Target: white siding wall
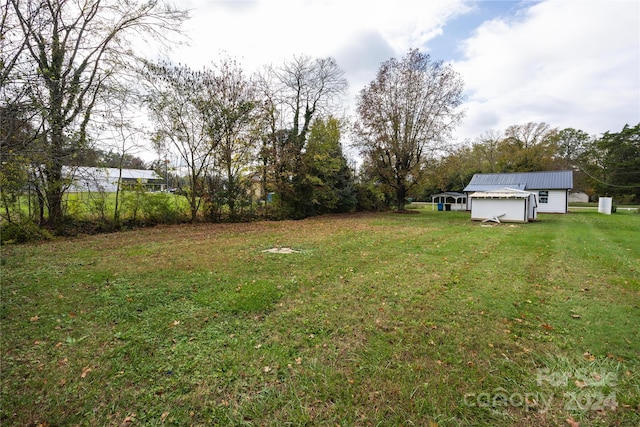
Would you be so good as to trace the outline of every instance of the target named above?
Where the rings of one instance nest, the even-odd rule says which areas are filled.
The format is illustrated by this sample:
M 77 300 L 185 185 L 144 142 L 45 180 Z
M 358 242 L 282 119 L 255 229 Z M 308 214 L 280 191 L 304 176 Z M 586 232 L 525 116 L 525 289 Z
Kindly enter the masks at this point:
M 493 199 L 471 198 L 471 220 L 482 220 L 505 214 L 500 220 L 506 222 L 527 222 L 526 199 Z
M 540 190 L 527 190 L 537 194 L 538 208 L 538 213 L 567 213 L 567 190 L 548 190 L 548 203 L 541 203 L 539 193 Z

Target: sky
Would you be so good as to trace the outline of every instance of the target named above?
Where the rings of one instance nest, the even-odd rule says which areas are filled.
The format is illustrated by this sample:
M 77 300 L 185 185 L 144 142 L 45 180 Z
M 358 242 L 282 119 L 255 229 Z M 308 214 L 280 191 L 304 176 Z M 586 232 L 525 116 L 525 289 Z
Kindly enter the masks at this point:
M 545 122 L 560 129 L 571 127 L 598 136 L 607 131 L 618 132 L 627 124 L 632 126 L 640 123 L 640 0 L 555 0 L 531 1 L 418 0 L 228 0 L 180 0 L 176 5 L 190 9 L 191 17 L 183 26 L 189 44 L 170 53 L 171 60 L 197 68 L 216 62 L 224 55 L 239 61 L 248 73 L 270 64 L 277 66 L 301 54 L 317 57 L 332 56 L 344 71 L 350 85 L 344 101 L 346 111 L 352 111 L 358 92 L 374 79 L 381 63 L 393 57 L 401 58 L 413 47 L 429 53 L 433 59 L 449 63 L 465 82 L 464 118 L 454 135 L 456 142 L 471 141 L 490 131 L 504 131 L 508 126 L 536 122 Z

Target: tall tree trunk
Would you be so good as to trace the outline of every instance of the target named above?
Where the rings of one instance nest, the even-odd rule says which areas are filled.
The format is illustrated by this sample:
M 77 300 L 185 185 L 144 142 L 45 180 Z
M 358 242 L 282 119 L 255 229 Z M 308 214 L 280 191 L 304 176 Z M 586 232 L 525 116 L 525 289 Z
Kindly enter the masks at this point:
M 406 190 L 406 186 L 401 183 L 397 186 L 396 190 L 397 202 L 397 211 L 400 212 L 404 210 L 405 208 Z

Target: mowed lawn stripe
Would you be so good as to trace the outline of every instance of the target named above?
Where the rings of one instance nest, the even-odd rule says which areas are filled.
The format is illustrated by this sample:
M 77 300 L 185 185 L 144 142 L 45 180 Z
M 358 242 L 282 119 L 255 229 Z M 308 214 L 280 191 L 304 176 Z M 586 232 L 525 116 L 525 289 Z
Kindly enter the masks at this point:
M 594 214 L 542 215 L 538 223 L 494 226 L 469 221 L 467 213 L 424 211 L 413 214 L 369 214 L 319 217 L 302 221 L 224 225 L 176 226 L 2 248 L 2 425 L 94 425 L 147 424 L 242 425 L 408 425 L 559 425 L 569 418 L 591 425 L 637 425 L 640 310 L 637 234 L 640 216 L 629 213 L 607 216 Z M 615 378 L 615 385 L 578 387 L 573 379 L 563 384 L 540 381 L 540 371 L 561 377 L 594 371 Z M 615 392 L 616 408 L 570 407 L 570 393 L 591 399 Z M 275 246 L 296 249 L 291 255 L 263 252 Z M 513 399 L 526 396 L 535 400 L 524 405 Z M 491 397 L 487 406 L 477 396 Z

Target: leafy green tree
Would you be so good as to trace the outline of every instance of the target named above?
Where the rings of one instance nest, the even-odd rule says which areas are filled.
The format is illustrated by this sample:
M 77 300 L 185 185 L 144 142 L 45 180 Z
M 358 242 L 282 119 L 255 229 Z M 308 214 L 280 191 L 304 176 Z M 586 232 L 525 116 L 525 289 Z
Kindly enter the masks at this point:
M 623 201 L 640 202 L 640 123 L 632 127 L 626 124 L 620 132 L 606 132 L 599 138 L 592 142 L 591 146 L 583 156 L 584 160 L 583 164 L 598 194 L 614 196 Z
M 303 170 L 304 176 L 302 180 L 305 191 L 300 191 L 300 204 L 306 206 L 307 214 L 311 215 L 335 212 L 346 212 L 354 210 L 356 205 L 356 197 L 352 174 L 342 150 L 340 124 L 338 119 L 330 117 L 326 120 L 316 119 L 311 127 L 308 142 L 303 158 Z
M 578 168 L 580 159 L 590 145 L 592 138 L 589 134 L 581 130 L 570 128 L 566 128 L 557 132 L 553 137 L 556 148 L 556 154 L 560 162 L 560 166 L 564 169 L 571 169 Z
M 427 162 L 436 158 L 439 151 L 446 147 L 447 138 L 463 116 L 458 109 L 463 99 L 463 82 L 460 76 L 449 66 L 440 61 L 432 61 L 430 56 L 414 49 L 400 60 L 393 58 L 383 63 L 379 69 L 376 77 L 359 95 L 357 102 L 358 122 L 356 126 L 357 143 L 363 156 L 368 160 L 379 180 L 394 190 L 397 210 L 403 210 L 408 192 L 420 182 L 427 168 Z

